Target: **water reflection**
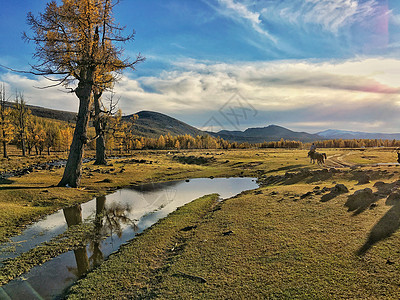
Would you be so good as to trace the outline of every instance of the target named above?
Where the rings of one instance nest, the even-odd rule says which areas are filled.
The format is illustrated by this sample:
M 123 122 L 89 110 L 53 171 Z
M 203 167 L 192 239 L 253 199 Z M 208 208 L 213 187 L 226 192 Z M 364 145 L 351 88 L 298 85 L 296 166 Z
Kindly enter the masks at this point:
M 106 204 L 106 196 L 101 196 L 96 198 L 96 207 L 95 216 L 93 221 L 94 225 L 94 231 L 88 237 L 89 241 L 88 246 L 73 250 L 76 262 L 76 267 L 67 267 L 69 271 L 78 277 L 82 276 L 89 270 L 102 263 L 104 256 L 101 247 L 102 241 L 106 239 L 107 237 L 115 235 L 121 238 L 124 229 L 127 225 L 131 227 L 133 231 L 138 230 L 134 220 L 129 218 L 132 208 L 128 205 L 124 205 L 119 203 L 113 202 L 108 206 Z M 63 209 L 64 215 L 68 228 L 75 225 L 79 225 L 83 223 L 81 204 L 76 206 Z
M 30 240 L 23 248 L 27 251 L 35 247 L 38 243 L 37 238 L 44 242 L 61 233 L 61 229 L 78 224 L 89 222 L 94 222 L 94 228 L 87 240 L 86 246 L 79 249 L 62 254 L 40 266 L 35 267 L 29 272 L 0 288 L 0 300 L 5 294 L 12 299 L 37 299 L 36 294 L 45 299 L 56 299 L 66 289 L 91 268 L 99 264 L 112 253 L 118 250 L 120 246 L 135 237 L 136 231 L 141 232 L 179 207 L 206 194 L 217 193 L 224 199 L 234 196 L 243 191 L 259 187 L 254 178 L 199 178 L 188 181 L 178 181 L 161 184 L 154 184 L 136 187 L 132 189 L 122 189 L 103 197 L 99 197 L 81 205 L 60 211 L 35 224 L 20 236 L 19 240 Z

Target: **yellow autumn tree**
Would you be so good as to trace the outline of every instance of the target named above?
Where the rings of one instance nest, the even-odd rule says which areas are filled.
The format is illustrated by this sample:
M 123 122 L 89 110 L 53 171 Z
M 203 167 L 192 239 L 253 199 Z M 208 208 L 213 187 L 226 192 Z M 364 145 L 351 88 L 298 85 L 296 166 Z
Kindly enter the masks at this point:
M 11 114 L 11 108 L 10 108 L 6 106 L 7 102 L 6 92 L 4 84 L 1 84 L 0 89 L 0 141 L 3 147 L 3 157 L 6 158 L 8 157 L 7 150 L 7 145 L 9 144 L 13 137 L 14 133 L 14 127 L 12 123 Z
M 107 80 L 106 72 L 117 74 L 126 68 L 132 68 L 140 59 L 140 55 L 134 62 L 122 58 L 122 48 L 115 45 L 119 42 L 126 42 L 133 39 L 134 32 L 125 36 L 121 35 L 124 29 L 114 22 L 112 11 L 118 1 L 108 0 L 62 0 L 60 4 L 56 1 L 52 1 L 47 4 L 45 12 L 40 14 L 36 18 L 32 13 L 28 13 L 28 21 L 34 36 L 24 35 L 25 39 L 36 44 L 35 58 L 39 61 L 33 68 L 32 73 L 36 75 L 51 75 L 54 81 L 56 76 L 58 80 L 57 84 L 61 84 L 72 90 L 79 99 L 79 109 L 73 138 L 66 167 L 59 186 L 67 186 L 76 187 L 80 185 L 82 160 L 84 147 L 88 140 L 87 132 L 93 91 L 96 87 L 108 83 L 100 80 Z

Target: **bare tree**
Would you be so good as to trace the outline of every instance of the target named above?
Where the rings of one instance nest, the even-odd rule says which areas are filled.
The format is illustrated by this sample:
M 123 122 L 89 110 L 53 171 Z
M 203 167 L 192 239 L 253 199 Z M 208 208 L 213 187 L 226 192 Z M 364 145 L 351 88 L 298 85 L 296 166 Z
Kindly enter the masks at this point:
M 128 59 L 122 59 L 123 49 L 114 45 L 119 42 L 127 42 L 133 40 L 134 32 L 126 36 L 121 35 L 124 28 L 117 25 L 113 20 L 112 9 L 120 1 L 114 0 L 63 0 L 60 6 L 55 0 L 48 3 L 45 12 L 36 17 L 32 13 L 28 13 L 28 23 L 34 33 L 32 37 L 24 33 L 24 39 L 36 43 L 36 52 L 34 56 L 38 61 L 37 65 L 33 65 L 31 73 L 38 75 L 42 75 L 56 83 L 53 85 L 64 85 L 79 98 L 79 107 L 75 130 L 66 167 L 59 186 L 67 186 L 76 187 L 80 186 L 82 160 L 83 156 L 84 146 L 88 141 L 87 133 L 90 111 L 91 96 L 95 87 L 106 88 L 109 84 L 118 80 L 121 71 L 126 68 L 134 68 L 135 64 L 144 59 L 139 54 L 133 62 Z
M 104 92 L 100 89 L 95 89 L 93 93 L 94 119 L 93 123 L 96 131 L 96 159 L 94 163 L 96 165 L 107 165 L 106 154 L 106 144 L 105 135 L 109 129 L 110 123 L 110 118 L 116 113 L 116 109 L 119 99 L 115 102 L 114 99 L 115 93 L 113 89 L 110 89 L 109 106 L 107 110 L 101 100 L 102 93 Z

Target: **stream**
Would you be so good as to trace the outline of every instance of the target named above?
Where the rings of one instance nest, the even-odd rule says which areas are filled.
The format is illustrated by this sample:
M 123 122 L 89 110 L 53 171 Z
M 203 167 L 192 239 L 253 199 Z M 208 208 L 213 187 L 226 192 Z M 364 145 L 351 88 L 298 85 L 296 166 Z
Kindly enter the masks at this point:
M 143 231 L 181 206 L 207 194 L 218 193 L 223 200 L 232 197 L 244 191 L 258 188 L 255 178 L 197 178 L 184 181 L 176 181 L 146 184 L 128 188 L 121 189 L 109 195 L 96 198 L 83 204 L 61 210 L 30 226 L 20 235 L 12 238 L 10 242 L 0 245 L 0 266 L 3 261 L 17 256 L 62 233 L 70 226 L 80 224 L 84 222 L 93 222 L 95 230 L 93 237 L 85 247 L 59 255 L 40 266 L 36 266 L 27 273 L 11 281 L 0 288 L 0 299 L 57 299 L 80 277 L 103 262 L 109 255 L 118 250 L 121 245 L 127 242 Z

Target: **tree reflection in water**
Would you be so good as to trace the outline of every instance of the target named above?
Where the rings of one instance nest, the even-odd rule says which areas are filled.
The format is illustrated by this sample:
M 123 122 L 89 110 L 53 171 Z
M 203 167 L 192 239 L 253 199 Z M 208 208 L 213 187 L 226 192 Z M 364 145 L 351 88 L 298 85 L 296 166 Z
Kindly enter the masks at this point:
M 101 196 L 96 198 L 96 210 L 94 222 L 94 231 L 89 237 L 89 251 L 93 254 L 89 257 L 85 247 L 74 250 L 75 257 L 77 268 L 68 268 L 69 271 L 78 277 L 80 277 L 92 268 L 102 263 L 104 256 L 101 250 L 101 242 L 108 237 L 116 234 L 119 238 L 122 236 L 123 230 L 126 226 L 130 226 L 135 231 L 137 231 L 137 226 L 134 221 L 128 217 L 132 209 L 129 205 L 123 205 L 113 202 L 110 206 L 106 206 L 106 196 Z M 77 206 L 66 208 L 63 211 L 68 227 L 81 224 L 83 223 L 81 205 L 75 205 Z

